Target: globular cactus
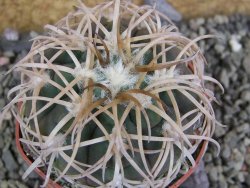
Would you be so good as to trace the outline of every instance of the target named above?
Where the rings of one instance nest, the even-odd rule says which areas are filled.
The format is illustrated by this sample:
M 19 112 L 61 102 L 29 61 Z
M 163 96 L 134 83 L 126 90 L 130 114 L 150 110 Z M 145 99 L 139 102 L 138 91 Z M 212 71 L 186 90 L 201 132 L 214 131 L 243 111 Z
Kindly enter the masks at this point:
M 204 65 L 206 61 L 200 49 L 196 44 L 198 40 L 209 36 L 200 37 L 196 40 L 191 40 L 179 33 L 178 28 L 164 15 L 149 6 L 139 7 L 127 1 L 113 0 L 88 9 L 81 1 L 76 11 L 69 14 L 54 26 L 50 25 L 46 26 L 48 35 L 36 37 L 28 55 L 11 69 L 21 73 L 21 84 L 10 90 L 9 96 L 15 95 L 5 110 L 11 109 L 20 126 L 22 135 L 21 141 L 28 155 L 32 157 L 34 161 L 22 177 L 26 178 L 37 166 L 46 173 L 44 186 L 46 186 L 50 178 L 57 182 L 65 182 L 81 187 L 165 187 L 195 164 L 195 156 L 199 147 L 204 140 L 213 142 L 218 145 L 211 137 L 214 131 L 216 122 L 211 102 L 215 100 L 213 92 L 206 88 L 206 82 L 212 82 L 222 87 L 215 79 L 204 75 Z

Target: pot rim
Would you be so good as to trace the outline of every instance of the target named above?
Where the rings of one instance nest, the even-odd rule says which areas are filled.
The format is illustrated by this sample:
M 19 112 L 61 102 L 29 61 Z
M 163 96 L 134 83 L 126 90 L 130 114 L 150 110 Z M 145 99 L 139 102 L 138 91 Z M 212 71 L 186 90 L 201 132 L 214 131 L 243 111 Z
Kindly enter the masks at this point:
M 200 151 L 195 161 L 195 166 L 189 169 L 188 172 L 183 175 L 171 185 L 170 184 L 169 188 L 177 188 L 187 180 L 193 173 L 197 168 L 202 158 L 205 153 L 208 143 L 208 141 L 204 140 L 206 141 L 203 141 Z M 32 162 L 25 153 L 22 146 L 20 141 L 21 135 L 20 125 L 17 120 L 16 122 L 15 131 L 15 138 L 17 150 L 18 150 L 21 156 L 28 165 L 31 165 L 32 163 Z M 62 188 L 62 186 L 50 179 L 47 188 Z M 43 171 L 38 168 L 35 168 L 35 172 L 43 179 L 45 179 L 46 176 Z

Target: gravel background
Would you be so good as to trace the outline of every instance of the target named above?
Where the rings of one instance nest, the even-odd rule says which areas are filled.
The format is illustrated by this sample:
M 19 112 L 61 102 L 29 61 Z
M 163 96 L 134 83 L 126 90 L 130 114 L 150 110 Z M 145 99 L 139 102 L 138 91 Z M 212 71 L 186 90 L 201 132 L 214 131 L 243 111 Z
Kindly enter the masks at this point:
M 222 16 L 217 16 L 207 19 L 201 18 L 179 23 L 180 29 L 187 36 L 191 38 L 206 34 L 215 34 L 221 37 L 219 40 L 211 39 L 200 41 L 198 44 L 206 53 L 208 64 L 206 68 L 207 73 L 220 81 L 225 86 L 225 94 L 221 95 L 218 88 L 214 88 L 217 92 L 216 97 L 224 104 L 220 106 L 215 106 L 216 118 L 223 124 L 229 125 L 225 128 L 217 126 L 214 137 L 221 145 L 221 152 L 218 158 L 215 155 L 215 148 L 211 143 L 207 153 L 204 158 L 206 171 L 207 171 L 209 182 L 211 188 L 250 188 L 250 88 L 250 18 L 238 15 L 228 17 Z M 0 188 L 31 188 L 38 187 L 42 184 L 36 174 L 32 174 L 27 182 L 22 180 L 21 176 L 27 167 L 22 160 L 16 150 L 14 138 L 14 121 L 6 115 L 6 119 L 0 127 Z M 5 35 L 9 40 L 15 40 L 10 42 L 3 37 L 0 38 L 0 75 L 1 75 L 26 54 L 30 44 L 26 42 L 29 37 L 37 34 L 32 32 L 23 36 L 18 36 L 18 34 L 10 30 Z M 9 89 L 18 83 L 18 75 L 9 75 L 5 77 L 0 76 L 0 110 L 6 103 L 6 95 Z M 183 187 L 191 187 L 187 185 Z

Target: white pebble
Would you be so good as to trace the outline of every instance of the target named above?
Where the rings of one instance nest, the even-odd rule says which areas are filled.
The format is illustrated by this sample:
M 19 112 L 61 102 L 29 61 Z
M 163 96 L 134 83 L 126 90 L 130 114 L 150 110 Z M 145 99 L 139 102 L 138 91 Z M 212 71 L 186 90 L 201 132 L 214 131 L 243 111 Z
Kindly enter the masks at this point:
M 229 42 L 230 45 L 233 52 L 239 52 L 242 48 L 242 46 L 240 42 L 239 41 L 239 37 L 237 36 L 232 36 L 232 37 Z
M 17 41 L 19 38 L 19 33 L 15 30 L 10 28 L 6 28 L 4 31 L 4 36 L 7 40 L 12 41 Z

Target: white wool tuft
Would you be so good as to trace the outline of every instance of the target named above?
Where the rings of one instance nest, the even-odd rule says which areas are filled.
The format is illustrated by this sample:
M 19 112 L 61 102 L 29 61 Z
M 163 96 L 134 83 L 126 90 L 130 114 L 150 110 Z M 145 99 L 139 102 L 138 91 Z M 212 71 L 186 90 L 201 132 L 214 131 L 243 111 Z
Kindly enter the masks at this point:
M 50 76 L 46 73 L 44 72 L 41 76 L 41 77 L 35 75 L 30 78 L 31 82 L 32 82 L 32 86 L 35 87 L 42 85 L 43 85 L 47 82 L 45 81 L 50 79 Z
M 178 76 L 178 71 L 175 69 L 173 69 L 169 68 L 171 69 L 166 70 L 168 69 L 164 69 L 155 71 L 154 75 L 149 77 L 150 82 L 153 83 L 164 80 L 171 78 L 174 78 L 177 74 Z
M 100 70 L 104 76 L 104 77 L 100 82 L 100 83 L 105 85 L 111 90 L 113 97 L 122 89 L 125 88 L 132 88 L 135 84 L 137 80 L 138 76 L 130 73 L 130 67 L 125 67 L 123 64 L 122 59 L 119 59 L 117 63 L 109 65 L 107 68 L 101 68 Z
M 72 102 L 72 104 L 66 108 L 68 111 L 70 113 L 75 117 L 78 115 L 81 109 L 81 103 Z
M 142 106 L 142 107 L 147 108 L 152 104 L 152 101 L 150 96 L 138 93 L 139 94 L 135 93 L 137 94 L 132 94 L 132 96 L 136 98 L 140 103 Z
M 179 138 L 180 138 L 178 133 L 176 131 L 168 122 L 164 122 L 164 125 L 163 123 L 162 128 L 163 134 L 167 136 L 168 137 L 170 137 L 174 139 L 179 140 Z
M 76 77 L 80 77 L 81 79 L 88 78 L 89 78 L 95 81 L 96 79 L 96 75 L 94 71 L 86 68 L 82 68 L 78 67 L 74 69 L 74 76 Z
M 48 140 L 44 143 L 42 143 L 41 148 L 41 155 L 45 158 L 52 153 L 55 152 L 55 148 L 56 149 L 63 146 L 63 145 L 65 141 L 65 136 L 64 138 L 63 134 L 59 134 L 57 135 L 52 139 Z

